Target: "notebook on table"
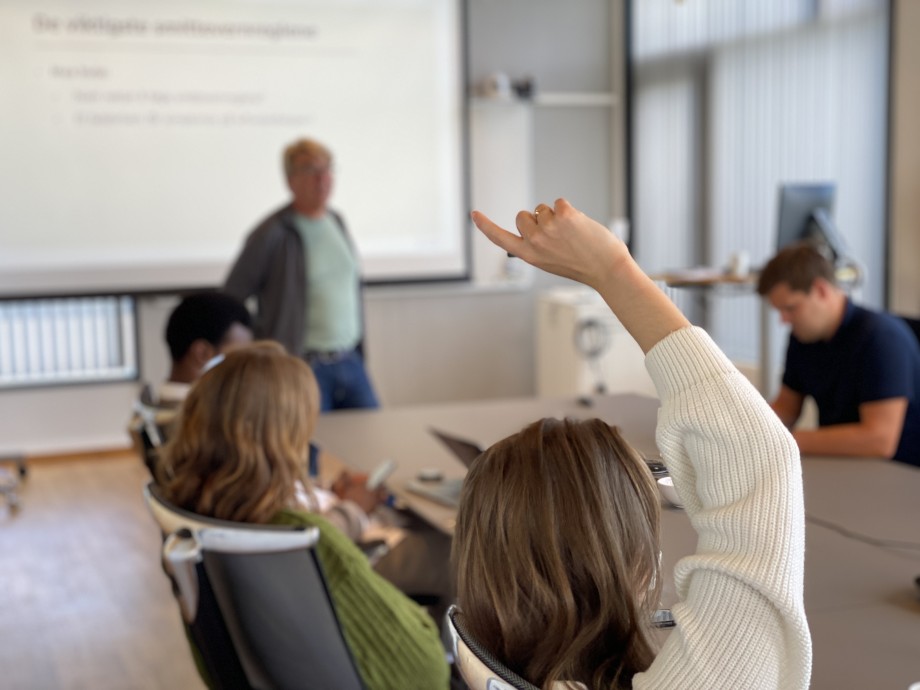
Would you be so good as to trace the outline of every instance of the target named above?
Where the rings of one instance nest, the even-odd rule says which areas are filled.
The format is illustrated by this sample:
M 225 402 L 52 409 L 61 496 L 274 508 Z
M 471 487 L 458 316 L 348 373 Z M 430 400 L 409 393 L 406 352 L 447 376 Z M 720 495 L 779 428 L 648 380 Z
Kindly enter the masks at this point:
M 407 490 L 441 504 L 453 508 L 458 506 L 463 483 L 463 479 L 459 478 L 426 480 L 421 478 L 416 478 L 409 481 L 406 486 Z M 428 430 L 440 441 L 468 468 L 471 464 L 483 451 L 479 445 L 471 441 L 434 429 Z

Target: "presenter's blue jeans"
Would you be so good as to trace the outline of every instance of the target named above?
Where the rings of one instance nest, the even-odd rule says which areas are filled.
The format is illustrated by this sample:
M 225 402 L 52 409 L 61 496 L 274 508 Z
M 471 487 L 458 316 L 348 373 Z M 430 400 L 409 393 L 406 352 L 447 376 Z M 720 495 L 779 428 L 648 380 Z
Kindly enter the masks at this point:
M 379 408 L 379 403 L 365 368 L 363 359 L 357 350 L 332 359 L 321 358 L 308 360 L 319 385 L 322 412 L 340 409 L 369 408 Z

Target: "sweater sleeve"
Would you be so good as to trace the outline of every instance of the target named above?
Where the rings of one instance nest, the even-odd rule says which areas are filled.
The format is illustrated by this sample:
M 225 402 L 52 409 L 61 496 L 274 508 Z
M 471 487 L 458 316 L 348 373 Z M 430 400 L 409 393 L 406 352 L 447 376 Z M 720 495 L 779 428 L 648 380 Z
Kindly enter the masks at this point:
M 449 686 L 449 668 L 436 624 L 423 608 L 417 605 L 372 569 L 367 559 L 348 537 L 320 516 L 296 510 L 284 510 L 274 519 L 276 523 L 315 526 L 321 531 L 317 551 L 343 633 L 368 690 L 443 690 Z
M 662 399 L 656 438 L 688 516 L 699 537 L 696 553 L 679 561 L 674 572 L 679 602 L 672 608 L 676 626 L 650 668 L 632 679 L 634 688 L 808 688 L 811 668 L 811 642 L 803 606 L 804 514 L 800 461 L 797 445 L 764 400 L 700 328 L 684 328 L 663 339 L 648 353 L 646 364 Z

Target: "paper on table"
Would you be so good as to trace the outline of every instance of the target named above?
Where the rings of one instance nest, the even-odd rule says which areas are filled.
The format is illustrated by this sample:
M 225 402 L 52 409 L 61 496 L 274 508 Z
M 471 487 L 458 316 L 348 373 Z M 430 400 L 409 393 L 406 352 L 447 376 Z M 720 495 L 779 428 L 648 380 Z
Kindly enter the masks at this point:
M 702 266 L 700 267 L 695 267 L 679 269 L 668 271 L 664 274 L 668 280 L 694 282 L 699 282 L 719 280 L 725 277 L 725 273 L 722 269 L 711 267 Z
M 364 542 L 383 541 L 391 551 L 395 547 L 406 537 L 406 530 L 402 528 L 394 526 L 381 524 L 372 517 L 371 522 L 362 534 L 361 539 Z
M 737 276 L 730 274 L 719 268 L 711 267 L 693 267 L 691 268 L 677 269 L 659 274 L 655 274 L 651 276 L 653 280 L 665 282 L 670 286 L 704 286 L 722 284 L 751 284 L 754 279 L 753 273 L 742 276 Z

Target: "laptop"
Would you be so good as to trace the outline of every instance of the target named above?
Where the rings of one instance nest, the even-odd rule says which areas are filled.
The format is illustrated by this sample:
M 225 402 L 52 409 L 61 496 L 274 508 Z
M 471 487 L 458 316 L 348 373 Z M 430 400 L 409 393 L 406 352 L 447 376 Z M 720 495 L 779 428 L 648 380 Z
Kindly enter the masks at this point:
M 430 427 L 429 431 L 445 445 L 468 468 L 476 458 L 484 452 L 484 449 L 474 442 L 451 435 Z
M 449 479 L 443 478 L 438 478 L 427 480 L 420 477 L 407 481 L 406 490 L 448 507 L 455 508 L 459 505 L 459 499 L 464 479 L 458 478 Z M 472 463 L 483 451 L 479 445 L 471 441 L 432 428 L 428 430 L 440 441 L 468 468 Z

